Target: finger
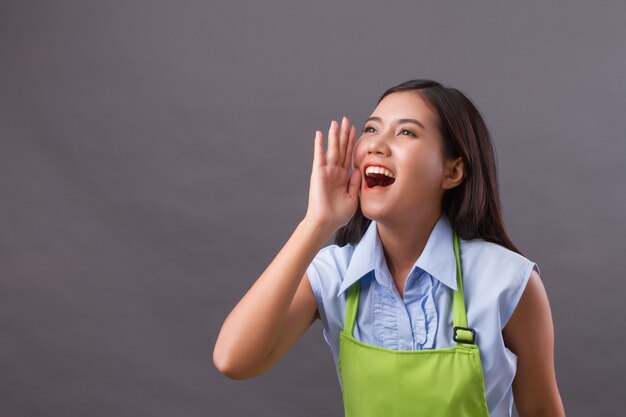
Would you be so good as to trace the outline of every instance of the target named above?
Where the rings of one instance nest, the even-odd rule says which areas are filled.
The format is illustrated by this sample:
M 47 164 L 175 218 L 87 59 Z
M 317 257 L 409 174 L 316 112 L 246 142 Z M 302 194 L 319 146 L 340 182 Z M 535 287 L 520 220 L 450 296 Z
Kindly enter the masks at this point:
M 321 131 L 316 131 L 315 137 L 314 154 L 314 158 L 313 165 L 321 167 L 325 165 L 324 155 L 323 148 L 323 135 Z
M 337 126 L 336 122 L 332 119 L 328 134 L 328 143 L 326 157 L 326 165 L 336 165 L 338 158 L 338 151 Z
M 361 174 L 358 170 L 353 170 L 350 177 L 347 191 L 349 195 L 353 198 L 358 198 L 359 193 L 362 179 L 361 178 Z
M 347 168 L 351 166 L 352 164 L 352 159 L 354 148 L 354 142 L 356 135 L 356 128 L 357 127 L 353 126 L 351 128 L 346 147 L 346 157 L 344 161 L 344 167 Z
M 342 119 L 340 132 L 338 148 L 339 148 L 339 152 L 338 165 L 342 167 L 344 166 L 344 162 L 346 154 L 346 145 L 348 138 L 349 121 L 345 115 Z

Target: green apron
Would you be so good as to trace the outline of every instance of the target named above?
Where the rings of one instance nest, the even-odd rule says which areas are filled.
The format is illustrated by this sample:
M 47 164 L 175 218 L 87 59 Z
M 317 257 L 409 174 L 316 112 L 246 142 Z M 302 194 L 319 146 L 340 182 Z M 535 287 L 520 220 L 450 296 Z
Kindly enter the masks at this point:
M 489 417 L 485 393 L 482 365 L 478 346 L 475 342 L 475 330 L 468 328 L 463 289 L 458 236 L 454 232 L 453 243 L 456 261 L 458 290 L 453 294 L 454 340 L 456 345 L 448 348 L 416 350 L 394 350 L 365 343 L 354 338 L 353 333 L 359 301 L 360 281 L 357 281 L 348 288 L 347 303 L 343 329 L 340 333 L 340 349 L 338 357 L 338 367 L 342 384 L 345 417 L 465 417 Z

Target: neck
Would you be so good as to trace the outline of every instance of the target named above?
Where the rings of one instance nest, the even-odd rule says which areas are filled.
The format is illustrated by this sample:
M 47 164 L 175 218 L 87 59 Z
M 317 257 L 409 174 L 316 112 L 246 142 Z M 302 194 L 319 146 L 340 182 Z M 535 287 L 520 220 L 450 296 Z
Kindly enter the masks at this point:
M 411 218 L 410 220 L 402 223 L 377 223 L 377 229 L 383 249 L 389 270 L 394 277 L 408 273 L 422 253 L 424 248 L 433 229 L 442 214 L 442 210 L 433 210 Z M 407 278 L 403 276 L 399 279 Z

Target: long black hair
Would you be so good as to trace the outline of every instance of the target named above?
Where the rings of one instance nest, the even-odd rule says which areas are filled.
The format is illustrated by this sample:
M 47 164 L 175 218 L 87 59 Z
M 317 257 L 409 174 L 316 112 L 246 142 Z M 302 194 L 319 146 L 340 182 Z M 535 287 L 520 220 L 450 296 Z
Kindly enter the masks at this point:
M 464 164 L 466 177 L 457 187 L 445 190 L 442 203 L 443 212 L 447 215 L 453 229 L 461 239 L 468 240 L 478 238 L 501 245 L 519 254 L 523 255 L 510 239 L 504 227 L 499 196 L 495 151 L 486 124 L 474 104 L 458 89 L 446 87 L 435 81 L 427 79 L 414 79 L 399 84 L 386 90 L 379 99 L 377 105 L 385 97 L 393 92 L 416 90 L 437 115 L 437 125 L 443 139 L 445 156 L 452 159 L 461 156 Z M 359 243 L 371 221 L 362 214 L 359 201 L 356 212 L 347 224 L 338 229 L 335 234 L 335 244 L 340 246 Z

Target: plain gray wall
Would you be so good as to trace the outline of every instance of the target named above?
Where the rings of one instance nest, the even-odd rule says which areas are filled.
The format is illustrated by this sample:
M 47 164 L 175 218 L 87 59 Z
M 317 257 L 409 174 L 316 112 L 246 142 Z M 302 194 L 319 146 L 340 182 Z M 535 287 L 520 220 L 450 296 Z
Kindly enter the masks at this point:
M 212 363 L 212 350 L 223 320 L 284 244 L 306 211 L 315 129 L 327 132 L 330 121 L 346 115 L 360 128 L 384 89 L 412 78 L 431 78 L 464 91 L 476 104 L 488 124 L 498 155 L 499 182 L 507 229 L 518 247 L 540 266 L 553 313 L 557 379 L 568 417 L 620 415 L 626 390 L 624 279 L 625 222 L 626 5 L 623 1 L 569 2 L 373 2 L 100 1 L 1 1 L 0 10 L 0 416 L 341 416 L 341 395 L 331 355 L 318 320 L 272 370 L 252 380 L 233 381 L 217 372 Z

